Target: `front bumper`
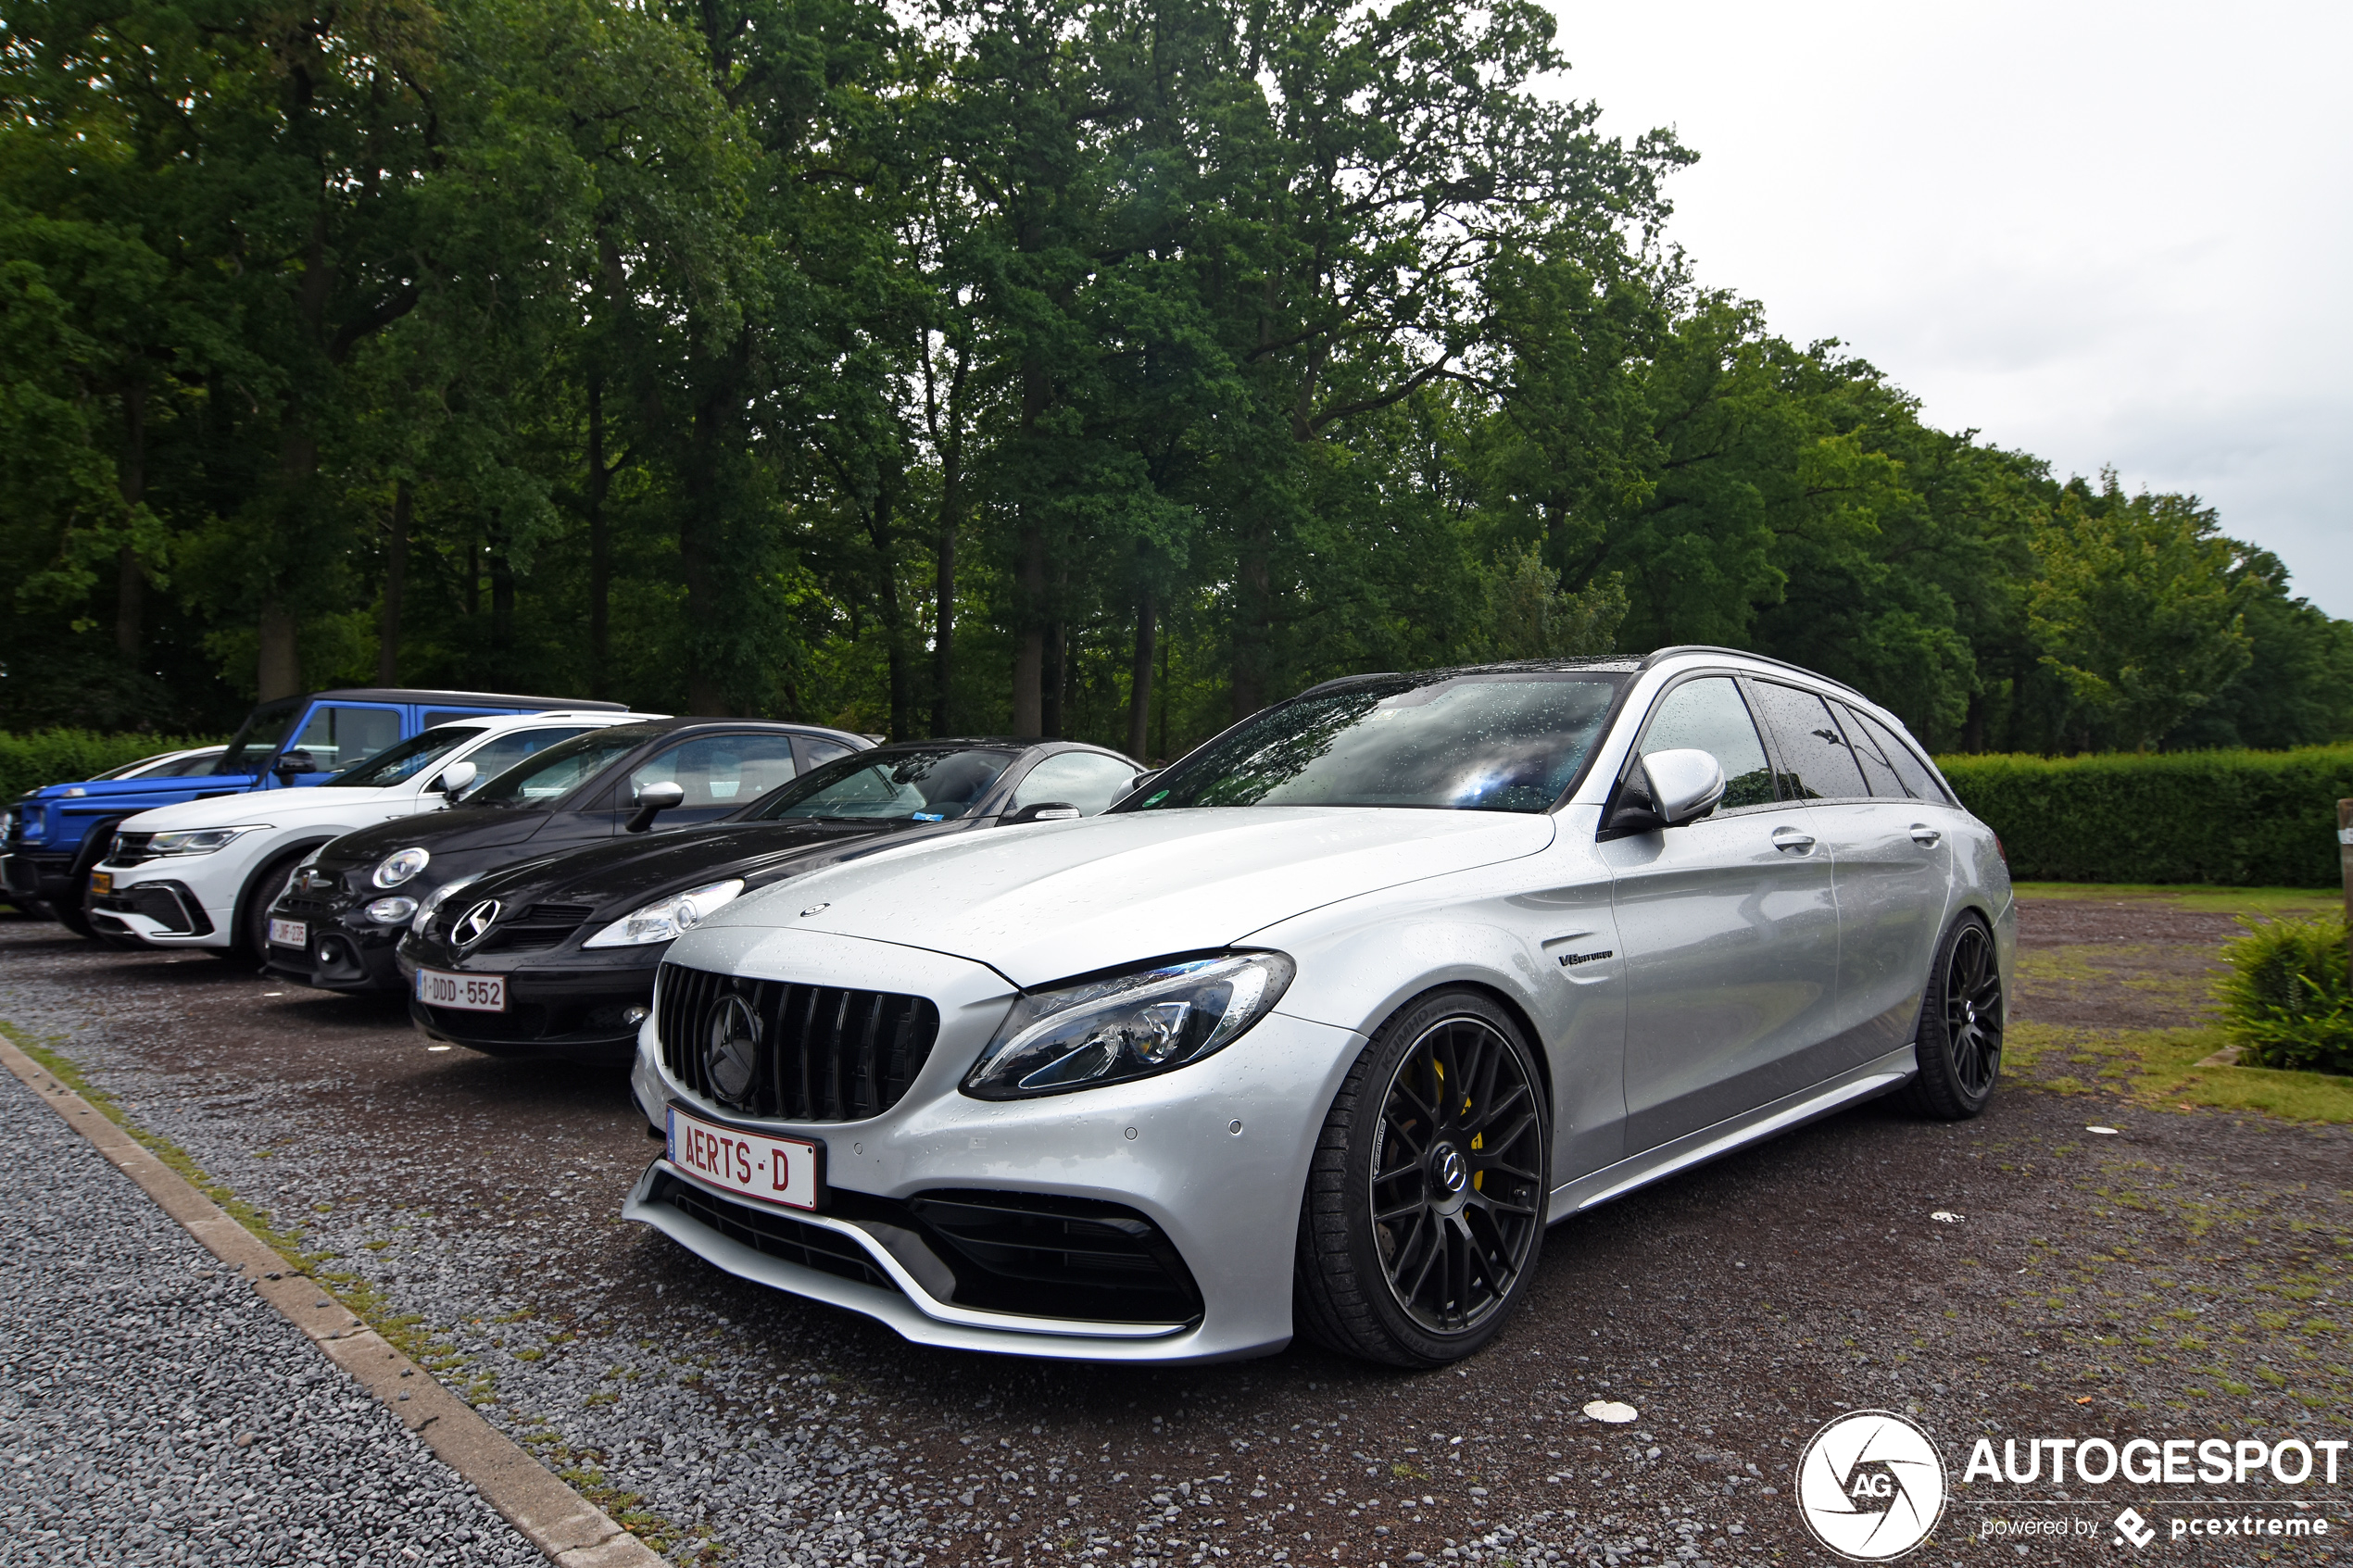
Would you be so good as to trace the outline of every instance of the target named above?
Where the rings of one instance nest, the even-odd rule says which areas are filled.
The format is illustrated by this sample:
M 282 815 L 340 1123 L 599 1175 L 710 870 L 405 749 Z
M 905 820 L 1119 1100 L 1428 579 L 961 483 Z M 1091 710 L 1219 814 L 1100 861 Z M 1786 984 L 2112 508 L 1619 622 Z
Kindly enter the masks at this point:
M 1341 1078 L 1365 1043 L 1360 1034 L 1274 1012 L 1217 1056 L 1152 1079 L 1020 1102 L 985 1102 L 963 1096 L 956 1085 L 1012 1002 L 1003 979 L 979 965 L 922 950 L 815 934 L 741 929 L 725 933 L 740 952 L 728 972 L 819 985 L 861 986 L 931 997 L 942 1015 L 938 1040 L 904 1098 L 883 1114 L 857 1122 L 786 1123 L 749 1120 L 698 1098 L 661 1063 L 656 1018 L 643 1029 L 632 1083 L 642 1110 L 658 1121 L 670 1102 L 714 1120 L 825 1145 L 828 1201 L 814 1216 L 731 1198 L 661 1158 L 649 1167 L 623 1210 L 736 1276 L 869 1314 L 917 1343 L 1066 1360 L 1205 1361 L 1275 1352 L 1290 1341 L 1296 1222 L 1315 1134 Z M 952 1271 L 905 1227 L 873 1217 L 878 1209 L 935 1201 L 940 1193 L 1083 1200 L 1116 1206 L 1147 1221 L 1181 1259 L 1201 1303 L 1191 1322 L 1151 1324 L 973 1308 L 948 1280 Z M 745 1235 L 779 1214 L 855 1248 L 872 1273 L 858 1279 L 806 1261 L 809 1238 L 769 1246 Z M 713 945 L 698 942 L 696 958 L 709 964 Z
M 52 908 L 73 888 L 72 868 L 77 856 L 73 853 L 46 853 L 19 849 L 0 859 L 0 885 L 4 885 L 9 899 L 21 905 L 36 903 Z
M 119 885 L 106 894 L 91 894 L 83 910 L 93 928 L 107 935 L 132 937 L 159 946 L 226 946 L 229 935 L 219 930 L 197 893 L 184 883 L 164 877 Z
M 506 971 L 508 1010 L 501 1014 L 428 1007 L 415 998 L 413 976 L 417 965 L 404 955 L 398 965 L 410 994 L 409 1009 L 413 1024 L 431 1038 L 500 1057 L 558 1059 L 601 1066 L 621 1066 L 634 1060 L 639 1029 L 627 1013 L 652 1006 L 656 964 L 572 969 L 516 967 Z M 455 972 L 499 972 L 484 965 L 461 963 L 427 965 Z
M 321 989 L 352 995 L 400 990 L 404 983 L 396 960 L 397 941 L 407 928 L 406 922 L 386 925 L 369 921 L 363 906 L 333 895 L 311 896 L 289 893 L 270 909 L 271 920 L 301 921 L 305 926 L 306 942 L 299 947 L 272 941 L 266 946 L 264 972 Z

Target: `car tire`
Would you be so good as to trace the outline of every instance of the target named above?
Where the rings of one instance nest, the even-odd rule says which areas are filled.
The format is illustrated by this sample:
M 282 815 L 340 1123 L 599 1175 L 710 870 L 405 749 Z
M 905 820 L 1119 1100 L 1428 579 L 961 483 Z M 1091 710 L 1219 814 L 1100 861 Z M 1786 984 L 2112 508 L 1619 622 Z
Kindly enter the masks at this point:
M 259 962 L 267 957 L 269 910 L 282 894 L 293 872 L 314 847 L 306 846 L 286 852 L 265 863 L 247 882 L 237 903 L 233 944 L 226 949 L 217 949 L 225 957 Z
M 1450 988 L 1418 998 L 1384 1024 L 1353 1064 L 1329 1110 L 1311 1158 L 1297 1240 L 1293 1313 L 1302 1333 L 1335 1351 L 1396 1367 L 1428 1368 L 1463 1360 L 1492 1339 L 1524 1292 L 1541 1251 L 1550 1165 L 1550 1116 L 1538 1063 L 1517 1021 L 1488 994 Z M 1449 1073 L 1468 1094 L 1447 1091 Z
M 1939 945 L 1923 1000 L 1915 1039 L 1919 1070 L 1908 1091 L 1913 1107 L 1923 1116 L 1944 1121 L 1968 1120 L 1980 1114 L 1991 1098 L 1998 1080 L 2007 1018 L 2002 981 L 1992 931 L 1982 917 L 1971 911 L 1957 921 Z

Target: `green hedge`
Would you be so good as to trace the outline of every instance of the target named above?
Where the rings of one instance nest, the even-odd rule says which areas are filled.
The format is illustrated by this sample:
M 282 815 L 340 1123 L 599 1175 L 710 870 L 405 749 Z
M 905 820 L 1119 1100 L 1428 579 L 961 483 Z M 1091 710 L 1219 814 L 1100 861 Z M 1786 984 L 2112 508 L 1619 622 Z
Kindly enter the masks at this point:
M 2334 802 L 2353 797 L 2353 745 L 2281 752 L 2220 751 L 2146 755 L 2113 754 L 2056 759 L 2015 755 L 1952 756 L 1938 763 L 1965 805 L 2001 835 L 2013 878 L 2038 881 L 2333 888 L 2340 880 Z
M 0 802 L 13 800 L 25 790 L 52 784 L 85 781 L 99 772 L 156 754 L 218 743 L 220 737 L 180 737 L 138 734 L 111 734 L 69 729 L 50 729 L 22 733 L 0 732 Z

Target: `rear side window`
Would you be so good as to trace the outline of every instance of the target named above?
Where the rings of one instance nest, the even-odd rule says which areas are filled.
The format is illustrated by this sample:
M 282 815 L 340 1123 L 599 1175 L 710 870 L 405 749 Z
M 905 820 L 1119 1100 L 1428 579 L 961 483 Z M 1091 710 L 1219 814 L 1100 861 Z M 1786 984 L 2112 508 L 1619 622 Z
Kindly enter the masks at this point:
M 723 734 L 697 737 L 659 752 L 631 773 L 627 798 L 634 799 L 648 784 L 677 782 L 685 791 L 684 808 L 741 806 L 796 777 L 790 737 L 783 734 Z
M 574 725 L 512 731 L 494 737 L 466 757 L 476 766 L 478 779 L 487 780 L 562 740 L 586 733 L 595 726 Z
M 1750 687 L 1773 738 L 1780 760 L 1781 795 L 1784 799 L 1855 798 L 1868 796 L 1860 769 L 1823 699 L 1814 694 L 1761 680 Z
M 1723 770 L 1727 787 L 1719 806 L 1724 809 L 1773 804 L 1775 797 L 1774 783 L 1763 744 L 1735 682 L 1730 677 L 1706 677 L 1685 682 L 1668 693 L 1653 714 L 1640 747 L 1643 756 L 1670 749 L 1700 749 L 1714 756 Z
M 1835 706 L 1836 713 L 1873 797 L 1883 798 L 1908 798 L 1909 795 L 1884 754 L 1881 745 L 1864 725 L 1860 716 L 1843 703 Z
M 425 711 L 422 717 L 422 724 L 428 728 L 459 721 L 476 720 L 493 716 L 496 710 L 484 709 L 433 709 Z
M 1139 770 L 1125 760 L 1091 753 L 1064 753 L 1040 760 L 1015 789 L 1013 809 L 1048 801 L 1075 805 L 1085 817 L 1102 811 L 1127 788 Z
M 1950 804 L 1950 797 L 1933 773 L 1905 741 L 1869 715 L 1857 713 L 1857 718 L 1878 743 L 1881 752 L 1901 781 L 1907 794 L 1916 798 L 1940 804 Z
M 828 739 L 805 735 L 797 737 L 796 743 L 799 750 L 801 771 L 805 772 L 842 757 L 852 755 L 854 748 Z

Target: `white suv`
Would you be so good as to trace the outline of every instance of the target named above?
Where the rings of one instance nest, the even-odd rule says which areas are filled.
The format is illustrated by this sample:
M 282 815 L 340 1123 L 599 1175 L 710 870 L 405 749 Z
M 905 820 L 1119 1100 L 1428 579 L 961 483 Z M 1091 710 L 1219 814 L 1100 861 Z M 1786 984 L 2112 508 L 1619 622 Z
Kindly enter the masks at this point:
M 85 909 L 94 933 L 163 947 L 192 947 L 247 958 L 266 952 L 267 909 L 303 858 L 333 838 L 388 821 L 441 809 L 468 789 L 565 738 L 595 729 L 661 716 L 598 709 L 546 711 L 464 720 L 432 728 L 312 788 L 203 798 L 135 815 L 120 822 L 105 859 L 94 868 Z

